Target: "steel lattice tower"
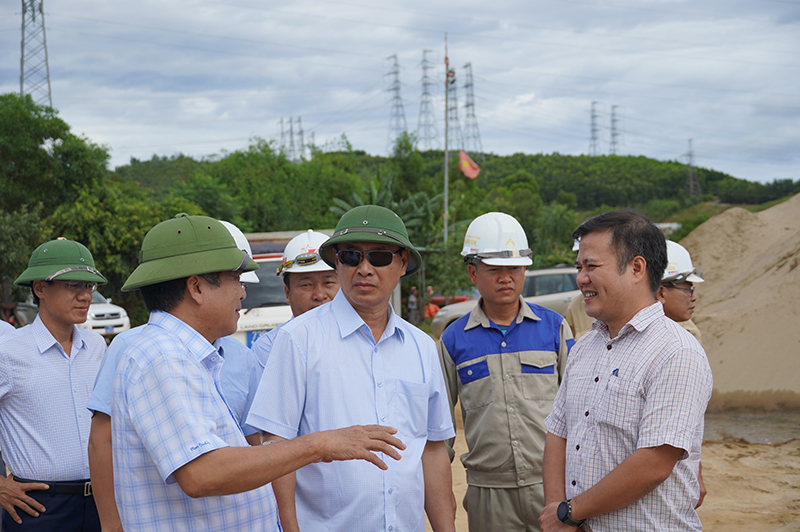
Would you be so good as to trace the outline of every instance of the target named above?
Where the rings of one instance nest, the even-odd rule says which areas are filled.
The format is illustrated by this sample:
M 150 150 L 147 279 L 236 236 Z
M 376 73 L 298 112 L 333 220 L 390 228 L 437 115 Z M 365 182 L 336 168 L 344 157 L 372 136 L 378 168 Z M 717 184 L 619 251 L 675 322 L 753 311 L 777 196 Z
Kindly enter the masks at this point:
M 294 131 L 293 127 L 294 123 L 292 118 L 290 116 L 289 121 L 289 139 L 288 156 L 289 160 L 293 161 L 296 160 L 296 152 L 294 138 Z
M 403 103 L 400 92 L 401 86 L 399 75 L 400 69 L 397 58 L 397 54 L 386 58 L 394 61 L 392 68 L 387 75 L 393 77 L 386 92 L 394 93 L 391 100 L 392 105 L 390 114 L 389 129 L 387 139 L 387 153 L 391 154 L 395 143 L 397 139 L 402 133 L 407 131 L 407 124 L 405 116 Z
M 688 159 L 687 170 L 687 191 L 690 196 L 699 196 L 702 192 L 698 181 L 694 164 L 694 154 L 692 144 L 692 139 L 689 139 L 688 144 L 687 161 Z
M 298 158 L 305 158 L 305 150 L 304 133 L 301 122 L 301 117 L 297 117 L 298 134 L 299 140 L 299 154 Z
M 471 63 L 464 64 L 465 73 L 465 102 L 464 106 L 465 114 L 464 141 L 465 151 L 469 152 L 473 158 L 479 157 L 484 160 L 481 140 L 475 110 L 472 69 Z
M 46 41 L 43 4 L 43 0 L 22 0 L 22 8 L 20 80 L 20 97 L 29 94 L 37 105 L 46 105 L 52 107 L 52 99 L 49 74 L 49 68 Z
M 422 71 L 423 69 L 422 86 L 422 93 L 420 101 L 420 105 L 417 132 L 420 147 L 426 150 L 436 149 L 440 146 L 432 104 L 432 95 L 430 90 L 435 84 L 431 79 L 428 73 L 433 67 L 432 63 L 427 59 L 427 54 L 433 50 L 423 50 Z
M 464 145 L 463 136 L 458 116 L 458 106 L 457 95 L 456 74 L 454 69 L 448 69 L 447 76 L 447 100 L 448 144 L 452 149 L 464 150 Z
M 611 110 L 611 135 L 610 150 L 610 154 L 616 155 L 618 147 L 618 141 L 617 141 L 619 134 L 617 128 L 616 108 L 619 106 L 615 105 L 612 105 Z
M 598 152 L 598 135 L 597 116 L 595 108 L 598 102 L 594 101 L 593 100 L 591 108 L 591 134 L 589 151 L 591 156 L 597 156 Z

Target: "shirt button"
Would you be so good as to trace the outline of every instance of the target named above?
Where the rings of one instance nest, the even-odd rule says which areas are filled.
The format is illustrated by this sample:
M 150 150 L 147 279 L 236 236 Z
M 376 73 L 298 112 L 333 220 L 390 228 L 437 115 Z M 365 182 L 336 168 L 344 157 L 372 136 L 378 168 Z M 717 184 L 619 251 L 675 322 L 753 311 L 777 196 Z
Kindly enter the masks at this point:
M 518 479 L 518 485 L 522 486 L 524 484 L 524 480 L 520 479 L 519 481 Z
M 515 411 L 514 407 L 509 407 L 508 410 L 509 413 L 513 413 Z
M 386 421 L 386 417 L 384 416 L 380 418 L 382 422 L 385 422 Z
M 382 382 L 379 382 L 377 385 L 379 388 L 382 387 Z
M 595 377 L 594 381 L 597 382 L 599 381 L 599 377 Z
M 612 349 L 612 345 L 610 344 L 607 345 L 607 350 L 611 350 Z
M 580 444 L 576 445 L 576 450 L 580 450 L 580 445 L 578 445 Z
M 589 411 L 587 411 L 585 412 L 585 416 L 589 417 L 587 416 L 589 416 Z
M 392 489 L 394 488 L 389 488 L 388 491 L 389 494 L 392 494 L 394 490 Z
M 469 370 L 468 369 L 467 374 L 471 376 L 473 373 L 473 371 L 471 370 Z
M 571 483 L 574 487 L 576 485 L 576 481 L 574 480 L 573 479 Z
M 510 380 L 511 378 L 512 377 L 508 374 L 505 374 L 504 377 L 505 380 Z
M 501 344 L 502 347 L 506 347 L 506 343 L 504 340 Z
M 517 447 L 519 444 L 520 443 L 516 440 L 515 439 L 512 443 L 513 446 Z
M 393 530 L 393 526 L 390 525 L 388 528 L 389 531 L 392 531 Z

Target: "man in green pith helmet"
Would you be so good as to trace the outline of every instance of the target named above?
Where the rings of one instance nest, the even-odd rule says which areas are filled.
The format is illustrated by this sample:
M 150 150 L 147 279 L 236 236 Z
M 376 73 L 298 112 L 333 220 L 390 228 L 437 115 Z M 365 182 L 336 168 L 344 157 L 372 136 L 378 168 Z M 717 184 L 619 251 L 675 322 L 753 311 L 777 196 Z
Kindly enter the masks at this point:
M 372 425 L 310 434 L 294 441 L 267 446 L 250 446 L 222 395 L 220 375 L 224 359 L 213 345 L 217 339 L 234 333 L 245 294 L 239 275 L 258 267 L 245 251 L 239 249 L 227 228 L 214 218 L 181 214 L 152 228 L 143 240 L 139 265 L 123 286 L 124 291 L 139 289 L 151 314 L 147 326 L 127 347 L 115 373 L 111 413 L 115 494 L 124 530 L 170 531 L 180 529 L 199 531 L 279 531 L 277 508 L 269 482 L 311 462 L 362 459 L 385 469 L 386 465 L 373 451 L 400 459 L 395 447 L 404 448 L 388 428 Z
M 100 524 L 90 483 L 87 448 L 91 420 L 85 408 L 106 347 L 104 339 L 96 333 L 77 328 L 76 324 L 85 322 L 94 290 L 108 281 L 95 268 L 93 257 L 86 247 L 76 241 L 57 239 L 42 244 L 32 253 L 28 267 L 16 280 L 14 284 L 31 287 L 39 312 L 33 323 L 3 337 L 0 341 L 0 447 L 11 474 L 8 479 L 0 478 L 0 504 L 4 507 L 2 525 L 5 530 L 67 531 L 100 531 Z M 21 516 L 19 509 L 33 517 Z
M 296 516 L 301 530 L 423 530 L 425 512 L 435 532 L 454 531 L 455 501 L 445 440 L 454 436 L 447 398 L 435 345 L 429 336 L 400 318 L 388 302 L 401 277 L 415 272 L 421 264 L 419 252 L 411 245 L 404 223 L 393 211 L 376 205 L 358 206 L 342 216 L 332 237 L 319 248 L 323 260 L 337 271 L 341 289 L 333 300 L 292 319 L 278 331 L 258 390 L 246 423 L 263 430 L 269 441 L 294 441 L 313 431 L 336 428 L 356 423 L 377 423 L 397 427 L 397 437 L 407 446 L 398 462 L 390 462 L 387 470 L 382 472 L 361 463 L 312 464 L 273 484 L 283 512 L 285 501 L 296 502 Z

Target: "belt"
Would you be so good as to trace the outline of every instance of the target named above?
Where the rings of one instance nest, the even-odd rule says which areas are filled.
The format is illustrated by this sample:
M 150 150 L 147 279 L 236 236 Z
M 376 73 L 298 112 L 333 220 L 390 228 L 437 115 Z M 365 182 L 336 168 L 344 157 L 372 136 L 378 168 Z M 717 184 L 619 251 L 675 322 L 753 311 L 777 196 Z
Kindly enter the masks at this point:
M 90 479 L 74 481 L 54 482 L 48 481 L 27 479 L 15 476 L 13 480 L 20 483 L 42 483 L 50 486 L 50 490 L 31 490 L 34 491 L 46 491 L 53 494 L 68 495 L 82 495 L 86 497 L 92 496 L 92 485 Z

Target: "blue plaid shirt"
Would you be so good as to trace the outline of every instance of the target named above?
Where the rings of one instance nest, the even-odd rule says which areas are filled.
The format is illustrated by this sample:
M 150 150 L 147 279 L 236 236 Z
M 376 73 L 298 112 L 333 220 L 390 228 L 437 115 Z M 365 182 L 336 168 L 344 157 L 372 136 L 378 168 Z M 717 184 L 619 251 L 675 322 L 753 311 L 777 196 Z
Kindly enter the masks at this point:
M 112 404 L 112 428 L 115 493 L 123 527 L 128 530 L 167 531 L 181 530 L 204 531 L 280 531 L 276 502 L 270 485 L 236 495 L 190 498 L 183 492 L 173 476 L 174 471 L 207 452 L 228 446 L 246 446 L 247 442 L 232 413 L 220 394 L 222 357 L 197 331 L 169 313 L 153 312 L 145 330 L 133 340 L 125 352 L 115 376 Z
M 229 336 L 217 340 L 214 345 L 225 361 L 221 371 L 221 391 L 224 398 L 246 436 L 254 434 L 256 430 L 244 424 L 245 419 L 256 391 L 263 369 L 254 353 L 240 342 Z M 88 409 L 93 412 L 98 411 L 110 416 L 115 372 L 126 348 L 146 326 L 142 325 L 115 336 L 107 350 L 96 379 L 94 389 L 87 405 Z
M 24 478 L 49 481 L 81 480 L 89 478 L 88 455 L 87 451 L 91 417 L 86 408 L 93 383 L 105 351 L 105 340 L 96 333 L 74 327 L 71 352 L 68 356 L 43 323 L 38 315 L 32 324 L 2 336 L 0 340 L 0 444 L 5 462 L 13 474 Z

